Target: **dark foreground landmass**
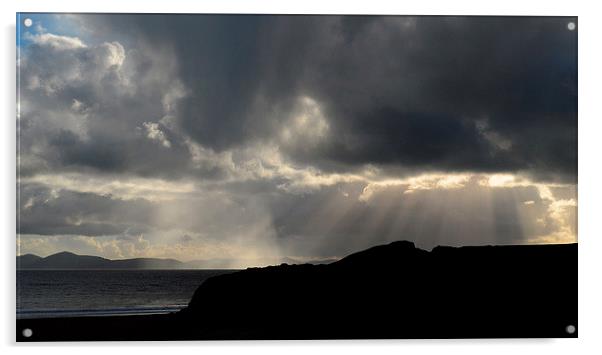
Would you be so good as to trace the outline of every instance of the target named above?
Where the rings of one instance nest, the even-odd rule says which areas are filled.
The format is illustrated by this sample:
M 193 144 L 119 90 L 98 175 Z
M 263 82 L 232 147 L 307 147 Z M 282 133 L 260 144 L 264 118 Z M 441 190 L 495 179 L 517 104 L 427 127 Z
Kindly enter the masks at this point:
M 462 248 L 438 247 L 429 252 L 415 248 L 412 243 L 403 241 L 368 249 L 327 265 L 284 265 L 262 268 L 253 268 L 208 279 L 197 290 L 187 308 L 175 314 L 160 315 L 17 320 L 17 341 L 115 340 L 274 339 L 416 338 L 547 337 L 577 337 L 577 331 L 569 335 L 566 329 L 570 325 L 577 326 L 577 244 L 551 245 L 463 247 Z M 31 328 L 34 334 L 29 338 L 22 337 L 24 328 Z

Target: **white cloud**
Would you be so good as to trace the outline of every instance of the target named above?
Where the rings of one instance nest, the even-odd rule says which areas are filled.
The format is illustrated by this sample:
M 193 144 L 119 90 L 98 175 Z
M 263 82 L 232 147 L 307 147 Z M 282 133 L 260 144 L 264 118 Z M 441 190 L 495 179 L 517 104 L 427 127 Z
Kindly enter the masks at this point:
M 149 122 L 144 122 L 143 125 L 146 131 L 146 135 L 148 139 L 156 141 L 160 143 L 163 147 L 167 148 L 171 148 L 171 143 L 167 138 L 164 133 L 159 127 L 159 123 Z
M 378 181 L 369 181 L 359 197 L 360 201 L 368 202 L 374 194 L 382 190 L 392 187 L 399 187 L 403 193 L 407 194 L 422 190 L 451 189 L 457 189 L 465 187 L 474 177 L 474 175 L 468 174 L 452 174 L 434 173 L 432 174 L 423 174 L 403 179 L 387 179 Z
M 32 91 L 42 90 L 43 94 L 58 98 L 54 103 L 60 102 L 62 96 L 68 88 L 79 87 L 83 93 L 93 88 L 99 89 L 110 77 L 111 84 L 116 88 L 120 86 L 125 87 L 129 86 L 129 78 L 122 69 L 126 56 L 124 47 L 118 42 L 105 42 L 95 45 L 89 46 L 77 37 L 62 36 L 50 33 L 42 33 L 28 36 L 35 46 L 30 47 L 27 54 L 20 63 L 22 78 L 26 88 Z M 71 102 L 75 97 L 63 98 Z
M 62 173 L 60 174 L 38 174 L 34 176 L 21 178 L 19 180 L 21 184 L 40 184 L 48 187 L 54 190 L 68 190 L 77 192 L 90 193 L 106 196 L 110 195 L 122 200 L 145 199 L 151 201 L 164 201 L 187 195 L 195 191 L 195 183 L 188 181 L 180 181 L 174 182 L 166 180 L 154 178 L 132 177 L 101 175 L 77 173 Z
M 319 103 L 314 99 L 308 96 L 302 96 L 297 99 L 297 103 L 289 119 L 284 122 L 280 132 L 280 143 L 285 146 L 306 145 L 314 145 L 327 138 L 330 128 L 330 126 L 320 107 Z
M 106 42 L 94 47 L 94 53 L 96 56 L 96 63 L 107 69 L 115 66 L 120 67 L 123 63 L 126 57 L 124 47 L 118 42 Z
M 34 43 L 40 46 L 46 47 L 50 47 L 55 50 L 63 51 L 66 50 L 70 50 L 82 48 L 86 48 L 88 46 L 79 39 L 80 38 L 74 37 L 62 36 L 49 33 L 43 33 L 32 35 L 28 33 L 26 35 L 26 39 L 30 40 Z

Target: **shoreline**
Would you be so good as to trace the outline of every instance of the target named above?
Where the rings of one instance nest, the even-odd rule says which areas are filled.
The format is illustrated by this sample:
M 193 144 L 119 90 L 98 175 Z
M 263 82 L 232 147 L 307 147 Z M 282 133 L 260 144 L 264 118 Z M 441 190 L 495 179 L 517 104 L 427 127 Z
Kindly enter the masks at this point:
M 174 313 L 183 309 L 188 305 L 184 304 L 181 304 L 179 305 L 157 306 L 145 306 L 123 307 L 92 309 L 44 309 L 22 310 L 18 310 L 16 316 L 16 320 L 27 319 L 42 319 L 65 318 L 94 317 L 119 316 L 140 315 L 149 315 Z

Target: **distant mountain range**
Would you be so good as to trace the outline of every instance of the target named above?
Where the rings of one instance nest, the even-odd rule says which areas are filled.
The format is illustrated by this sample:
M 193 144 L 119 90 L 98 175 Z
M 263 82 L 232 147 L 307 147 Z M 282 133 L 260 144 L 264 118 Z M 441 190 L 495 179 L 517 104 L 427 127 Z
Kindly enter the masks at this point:
M 174 259 L 148 258 L 138 258 L 113 260 L 97 256 L 79 255 L 69 252 L 64 251 L 45 257 L 29 254 L 18 256 L 16 260 L 17 265 L 17 269 L 223 269 L 240 268 L 238 265 L 246 264 L 253 265 L 253 260 L 242 261 L 233 259 L 217 259 L 197 260 L 185 262 Z M 335 259 L 314 260 L 306 262 L 301 261 L 291 258 L 284 258 L 273 263 L 276 264 L 282 263 L 293 264 L 326 264 L 337 260 Z

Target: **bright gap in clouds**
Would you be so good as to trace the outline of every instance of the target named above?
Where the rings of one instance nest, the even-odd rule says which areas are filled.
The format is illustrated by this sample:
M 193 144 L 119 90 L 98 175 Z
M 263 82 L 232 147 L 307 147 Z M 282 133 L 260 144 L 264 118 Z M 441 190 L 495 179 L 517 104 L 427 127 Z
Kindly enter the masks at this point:
M 238 260 L 237 266 L 277 263 L 287 256 L 303 260 L 338 257 L 373 244 L 408 238 L 427 250 L 437 245 L 521 244 L 528 243 L 576 243 L 576 201 L 573 197 L 575 186 L 560 184 L 539 184 L 514 175 L 460 174 L 427 174 L 401 179 L 372 180 L 366 176 L 358 175 L 346 176 L 307 173 L 293 174 L 289 178 L 301 177 L 293 190 L 272 186 L 261 191 L 233 192 L 229 190 L 238 181 L 203 183 L 188 181 L 172 182 L 153 179 L 135 178 L 125 181 L 74 174 L 59 177 L 43 176 L 22 180 L 23 184 L 34 184 L 49 191 L 45 198 L 28 197 L 22 211 L 23 218 L 42 225 L 46 223 L 40 214 L 53 217 L 56 210 L 68 215 L 63 224 L 47 230 L 46 234 L 22 233 L 20 240 L 20 252 L 45 255 L 65 249 L 113 258 L 144 257 L 167 257 L 186 260 L 224 258 Z M 75 206 L 102 205 L 104 209 L 66 211 L 62 206 L 68 203 Z M 92 227 L 101 224 L 117 227 L 112 233 L 95 233 Z M 88 234 L 77 235 L 78 229 Z

